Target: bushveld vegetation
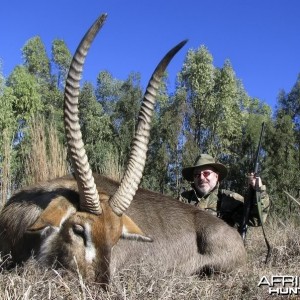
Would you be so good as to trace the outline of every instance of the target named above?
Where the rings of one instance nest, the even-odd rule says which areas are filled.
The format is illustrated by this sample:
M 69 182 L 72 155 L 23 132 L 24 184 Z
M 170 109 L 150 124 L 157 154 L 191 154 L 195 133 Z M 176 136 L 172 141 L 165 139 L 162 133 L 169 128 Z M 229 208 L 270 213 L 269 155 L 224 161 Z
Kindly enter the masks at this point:
M 272 203 L 269 219 L 266 225 L 267 234 L 273 249 L 270 261 L 266 266 L 263 262 L 266 249 L 260 229 L 251 230 L 248 237 L 247 249 L 249 254 L 247 268 L 232 274 L 215 275 L 209 278 L 190 277 L 182 278 L 175 274 L 158 274 L 145 266 L 133 266 L 114 277 L 107 293 L 95 284 L 82 281 L 80 274 L 71 274 L 64 270 L 45 269 L 33 261 L 10 271 L 0 271 L 0 299 L 7 299 L 217 299 L 265 299 L 269 297 L 266 289 L 256 287 L 261 276 L 273 274 L 296 275 L 300 252 L 297 230 L 299 223 L 299 205 L 295 200 L 299 198 L 300 136 L 299 118 L 300 86 L 298 77 L 292 91 L 279 93 L 275 111 L 260 100 L 249 96 L 236 76 L 229 60 L 220 68 L 213 66 L 213 57 L 204 45 L 188 51 L 183 65 L 178 74 L 176 88 L 171 94 L 168 90 L 167 77 L 161 86 L 155 113 L 147 162 L 142 183 L 144 187 L 177 197 L 182 190 L 188 187 L 181 177 L 181 168 L 191 164 L 199 152 L 208 152 L 230 167 L 230 173 L 223 185 L 244 195 L 245 190 L 246 174 L 253 169 L 253 163 L 262 121 L 266 123 L 266 132 L 261 153 L 261 175 L 267 186 Z M 1 207 L 16 189 L 29 184 L 63 175 L 71 171 L 68 161 L 62 119 L 64 82 L 71 56 L 63 40 L 53 40 L 51 58 L 47 57 L 45 46 L 40 37 L 33 37 L 23 46 L 22 53 L 25 63 L 17 66 L 7 78 L 0 74 L 0 185 Z M 120 179 L 128 157 L 132 137 L 134 133 L 142 92 L 139 73 L 130 73 L 125 80 L 116 79 L 107 71 L 100 70 L 95 84 L 84 82 L 79 98 L 81 126 L 92 170 Z M 8 257 L 2 257 L 1 265 Z

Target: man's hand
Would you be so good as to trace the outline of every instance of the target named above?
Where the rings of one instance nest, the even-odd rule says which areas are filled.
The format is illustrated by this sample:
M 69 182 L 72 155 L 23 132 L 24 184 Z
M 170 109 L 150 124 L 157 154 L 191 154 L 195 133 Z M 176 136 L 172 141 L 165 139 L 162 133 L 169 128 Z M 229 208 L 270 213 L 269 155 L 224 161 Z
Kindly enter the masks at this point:
M 262 182 L 260 177 L 254 175 L 256 174 L 252 173 L 248 176 L 248 184 L 251 185 L 255 190 L 256 188 L 256 179 L 258 179 L 258 184 L 257 188 L 260 188 L 262 186 Z

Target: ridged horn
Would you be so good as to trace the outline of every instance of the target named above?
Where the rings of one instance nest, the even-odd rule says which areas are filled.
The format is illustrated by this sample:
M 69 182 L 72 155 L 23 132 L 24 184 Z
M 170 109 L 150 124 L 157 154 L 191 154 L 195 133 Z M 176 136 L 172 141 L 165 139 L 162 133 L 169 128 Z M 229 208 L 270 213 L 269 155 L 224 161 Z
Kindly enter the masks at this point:
M 64 99 L 64 122 L 68 146 L 80 195 L 80 209 L 86 211 L 96 214 L 101 214 L 101 208 L 98 194 L 92 173 L 85 150 L 79 123 L 78 110 L 78 98 L 80 90 L 80 83 L 84 62 L 89 49 L 94 39 L 106 20 L 107 14 L 102 14 L 89 29 L 81 41 L 73 57 L 69 70 L 65 88 Z
M 156 100 L 156 94 L 158 90 L 160 82 L 169 63 L 178 51 L 186 44 L 187 40 L 184 40 L 169 51 L 160 62 L 153 73 L 147 87 L 142 103 L 138 118 L 138 123 L 136 133 L 132 143 L 128 164 L 120 185 L 117 191 L 110 199 L 110 206 L 117 215 L 123 214 L 129 206 L 137 190 L 141 180 L 146 160 L 146 154 L 148 149 L 148 145 L 151 126 L 151 121 Z

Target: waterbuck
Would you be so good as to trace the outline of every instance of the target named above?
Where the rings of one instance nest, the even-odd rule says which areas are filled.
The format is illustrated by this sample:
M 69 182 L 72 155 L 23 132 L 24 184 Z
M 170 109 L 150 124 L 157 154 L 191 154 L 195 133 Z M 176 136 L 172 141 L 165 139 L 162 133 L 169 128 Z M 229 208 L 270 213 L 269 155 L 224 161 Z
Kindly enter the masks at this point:
M 150 122 L 160 81 L 168 64 L 176 53 L 182 48 L 186 41 L 181 42 L 166 54 L 153 73 L 145 93 L 138 119 L 138 123 L 126 171 L 120 183 L 103 176 L 92 173 L 85 151 L 80 129 L 78 115 L 78 105 L 79 83 L 86 54 L 94 38 L 106 19 L 106 15 L 101 15 L 90 28 L 80 43 L 72 60 L 66 83 L 64 112 L 65 126 L 69 150 L 75 174 L 24 188 L 13 195 L 4 206 L 0 215 L 0 250 L 3 255 L 11 253 L 13 264 L 24 262 L 33 255 L 43 264 L 52 264 L 56 262 L 72 270 L 78 269 L 87 279 L 104 284 L 108 282 L 111 274 L 134 263 L 143 261 L 156 269 L 177 271 L 183 274 L 190 274 L 206 271 L 216 271 L 229 272 L 245 263 L 246 255 L 242 240 L 237 231 L 219 219 L 194 207 L 158 193 L 138 188 L 145 163 L 150 131 Z

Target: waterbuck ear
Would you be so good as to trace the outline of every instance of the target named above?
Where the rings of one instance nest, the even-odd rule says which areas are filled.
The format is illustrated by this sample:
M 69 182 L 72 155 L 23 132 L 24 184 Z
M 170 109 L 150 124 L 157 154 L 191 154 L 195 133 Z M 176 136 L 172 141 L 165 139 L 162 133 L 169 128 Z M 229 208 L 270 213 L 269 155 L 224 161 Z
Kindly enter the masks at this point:
M 27 231 L 32 232 L 39 231 L 45 229 L 45 228 L 50 226 L 59 228 L 61 225 L 70 215 L 75 213 L 76 211 L 75 207 L 65 198 L 61 196 L 59 196 L 50 202 L 48 206 L 46 208 L 40 215 L 36 221 L 28 228 L 27 227 Z
M 122 217 L 122 222 L 123 222 L 121 238 L 126 239 L 142 241 L 146 242 L 150 242 L 154 241 L 150 237 L 146 236 L 136 223 L 129 217 L 127 215 L 123 214 Z

